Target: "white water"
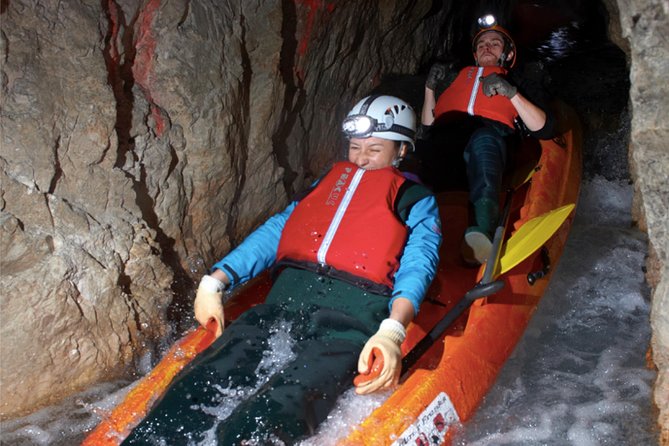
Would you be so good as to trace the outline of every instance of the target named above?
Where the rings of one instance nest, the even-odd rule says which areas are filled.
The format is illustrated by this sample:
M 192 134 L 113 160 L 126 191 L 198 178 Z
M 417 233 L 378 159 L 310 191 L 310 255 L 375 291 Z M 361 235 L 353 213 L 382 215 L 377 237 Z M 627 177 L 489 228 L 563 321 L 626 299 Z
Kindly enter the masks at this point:
M 522 340 L 500 374 L 494 389 L 487 396 L 485 402 L 455 442 L 456 445 L 480 446 L 489 445 L 657 445 L 651 392 L 656 373 L 645 367 L 645 355 L 649 345 L 649 290 L 645 284 L 642 268 L 647 250 L 646 236 L 632 227 L 630 211 L 633 188 L 625 183 L 608 181 L 597 177 L 583 184 L 575 221 L 562 258 L 550 284 Z
M 523 339 L 502 371 L 495 386 L 474 418 L 468 421 L 455 441 L 455 445 L 648 445 L 657 444 L 654 415 L 651 408 L 651 388 L 656 374 L 645 367 L 645 355 L 650 337 L 649 314 L 649 291 L 644 283 L 642 268 L 648 247 L 643 233 L 633 228 L 630 215 L 632 188 L 628 184 L 596 177 L 583 183 L 576 219 L 563 256 L 553 275 L 548 291 L 542 300 Z M 77 445 L 101 418 L 97 415 L 109 411 L 129 390 L 133 383 L 109 383 L 92 388 L 56 406 L 47 408 L 30 416 L 1 424 L 0 443 L 4 445 Z M 358 398 L 351 392 L 344 395 L 341 403 L 316 437 L 304 442 L 302 446 L 328 446 L 382 402 L 388 394 Z

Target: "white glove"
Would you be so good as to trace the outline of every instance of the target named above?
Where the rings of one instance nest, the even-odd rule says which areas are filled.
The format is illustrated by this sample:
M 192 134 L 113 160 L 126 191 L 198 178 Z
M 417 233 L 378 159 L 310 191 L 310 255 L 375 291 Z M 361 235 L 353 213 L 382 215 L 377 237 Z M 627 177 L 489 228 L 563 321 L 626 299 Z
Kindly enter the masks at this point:
M 378 331 L 366 343 L 359 357 L 358 366 L 358 371 L 361 375 L 354 382 L 356 386 L 356 394 L 366 394 L 392 387 L 398 383 L 401 371 L 401 345 L 406 336 L 406 331 L 402 323 L 393 319 L 384 319 L 381 324 Z M 383 367 L 377 377 L 371 376 L 369 380 L 365 380 L 365 375 L 374 374 L 372 368 L 377 356 L 383 361 Z
M 194 311 L 196 320 L 202 325 L 206 327 L 209 321 L 212 319 L 216 320 L 217 325 L 216 332 L 216 337 L 218 337 L 223 333 L 224 320 L 224 316 L 222 298 L 222 293 L 225 288 L 225 284 L 221 281 L 209 275 L 202 276 L 202 278 L 199 285 L 194 303 Z

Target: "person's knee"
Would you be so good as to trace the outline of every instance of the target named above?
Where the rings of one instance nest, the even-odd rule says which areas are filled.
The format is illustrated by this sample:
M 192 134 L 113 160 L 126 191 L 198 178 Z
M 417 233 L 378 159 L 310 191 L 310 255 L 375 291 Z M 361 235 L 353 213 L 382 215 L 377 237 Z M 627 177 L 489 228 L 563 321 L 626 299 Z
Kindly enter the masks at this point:
M 501 168 L 505 165 L 506 151 L 506 144 L 504 139 L 493 129 L 482 128 L 477 130 L 471 137 L 464 154 L 464 160 L 471 169 L 471 164 L 477 165 L 482 164 L 499 166 L 497 168 Z
M 491 128 L 480 128 L 473 133 L 470 139 L 470 146 L 472 151 L 484 150 L 488 151 L 493 150 L 500 152 L 504 150 L 505 144 L 504 139 L 498 132 Z

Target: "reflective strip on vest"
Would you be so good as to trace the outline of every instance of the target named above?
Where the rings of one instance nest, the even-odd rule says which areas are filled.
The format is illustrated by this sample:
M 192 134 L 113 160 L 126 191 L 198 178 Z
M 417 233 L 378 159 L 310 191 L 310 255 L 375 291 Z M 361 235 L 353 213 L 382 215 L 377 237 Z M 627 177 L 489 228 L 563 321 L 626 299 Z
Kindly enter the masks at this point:
M 317 257 L 318 262 L 322 265 L 326 265 L 326 258 L 327 252 L 337 231 L 348 206 L 360 182 L 365 171 L 364 169 L 358 169 L 354 175 L 348 188 L 323 239 L 322 243 L 318 250 Z
M 476 74 L 470 97 L 468 104 L 467 111 L 469 115 L 474 116 L 475 114 L 474 107 L 477 95 L 481 77 L 483 73 L 483 67 L 479 67 Z
M 394 276 L 408 236 L 408 228 L 398 216 L 395 207 L 401 189 L 406 180 L 396 169 L 391 167 L 374 170 L 364 170 L 347 160 L 335 164 L 310 192 L 301 199 L 285 223 L 277 249 L 276 265 L 303 268 L 347 282 L 376 294 L 391 295 L 394 283 Z
M 512 129 L 516 128 L 513 120 L 519 115 L 509 99 L 501 95 L 486 96 L 482 91 L 481 77 L 485 77 L 493 73 L 497 73 L 504 76 L 508 73 L 504 68 L 495 66 L 481 67 L 469 66 L 462 68 L 455 79 L 438 98 L 434 108 L 435 124 L 439 125 L 451 119 L 459 119 L 459 114 L 467 116 L 478 116 L 502 123 Z

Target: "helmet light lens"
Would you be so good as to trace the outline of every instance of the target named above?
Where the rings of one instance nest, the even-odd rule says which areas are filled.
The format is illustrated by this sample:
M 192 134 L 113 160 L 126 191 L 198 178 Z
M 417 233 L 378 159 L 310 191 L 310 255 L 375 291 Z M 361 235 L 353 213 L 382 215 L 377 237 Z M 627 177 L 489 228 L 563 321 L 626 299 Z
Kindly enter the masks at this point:
M 376 125 L 376 120 L 366 115 L 354 115 L 346 118 L 342 124 L 342 129 L 344 133 L 348 138 L 357 137 L 369 137 L 373 131 Z
M 491 14 L 488 14 L 483 16 L 478 19 L 478 23 L 479 27 L 483 29 L 490 28 L 496 25 L 497 23 L 495 16 Z
M 393 120 L 392 116 L 386 115 L 386 123 L 380 123 L 375 119 L 367 115 L 358 114 L 347 117 L 342 124 L 342 132 L 349 138 L 365 138 L 370 136 L 375 132 L 379 132 L 388 131 L 393 125 Z

